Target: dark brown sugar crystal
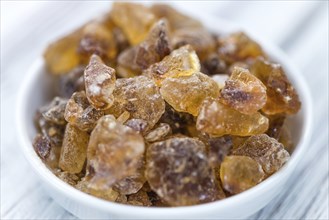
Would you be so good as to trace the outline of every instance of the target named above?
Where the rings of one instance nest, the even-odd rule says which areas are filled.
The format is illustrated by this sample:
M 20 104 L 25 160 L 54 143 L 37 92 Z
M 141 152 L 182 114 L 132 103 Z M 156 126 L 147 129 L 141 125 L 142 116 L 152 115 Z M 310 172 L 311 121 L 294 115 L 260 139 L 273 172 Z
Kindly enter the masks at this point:
M 200 141 L 196 139 L 185 137 L 174 137 L 163 141 L 154 143 L 147 148 L 146 169 L 146 177 L 152 189 L 164 200 L 170 204 L 175 206 L 199 204 L 216 200 L 220 198 L 220 187 L 218 182 L 216 181 L 214 173 L 208 162 L 205 150 L 205 145 Z

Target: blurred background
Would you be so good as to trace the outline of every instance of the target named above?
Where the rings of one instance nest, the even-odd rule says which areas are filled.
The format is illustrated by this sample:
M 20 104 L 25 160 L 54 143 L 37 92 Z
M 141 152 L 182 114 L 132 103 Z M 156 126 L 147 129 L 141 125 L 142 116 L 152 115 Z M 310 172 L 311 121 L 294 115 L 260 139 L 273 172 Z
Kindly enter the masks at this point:
M 328 1 L 208 1 L 197 2 L 182 1 L 184 2 L 169 2 L 176 8 L 192 16 L 199 17 L 210 15 L 234 22 L 276 45 L 285 51 L 300 70 L 308 83 L 312 94 L 314 110 L 314 131 L 311 144 L 307 153 L 288 183 L 286 188 L 274 201 L 250 218 L 255 219 L 328 219 L 328 187 L 329 172 L 328 157 Z M 49 42 L 77 27 L 94 17 L 109 10 L 111 2 L 101 1 L 1 1 L 1 172 L 1 219 L 74 219 L 76 218 L 55 203 L 40 186 L 36 176 L 30 168 L 19 150 L 15 124 L 15 103 L 17 92 L 24 81 L 24 77 L 30 65 L 42 54 L 43 50 Z M 149 5 L 151 2 L 142 2 Z

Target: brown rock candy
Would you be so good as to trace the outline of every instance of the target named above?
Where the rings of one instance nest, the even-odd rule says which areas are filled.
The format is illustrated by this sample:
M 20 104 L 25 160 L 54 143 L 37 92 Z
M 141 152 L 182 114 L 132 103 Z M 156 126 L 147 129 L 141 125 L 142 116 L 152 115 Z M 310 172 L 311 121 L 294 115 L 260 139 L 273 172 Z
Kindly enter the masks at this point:
M 120 28 L 116 27 L 114 27 L 112 32 L 114 37 L 115 43 L 116 41 L 117 55 L 119 54 L 130 46 L 130 45 L 126 36 Z
M 197 119 L 196 128 L 201 131 L 213 136 L 222 136 L 226 134 L 236 135 L 241 136 L 247 136 L 264 133 L 268 128 L 268 119 L 264 116 L 257 112 L 253 114 L 247 115 L 241 113 L 221 103 L 217 100 L 211 99 L 206 99 L 203 103 Z
M 146 134 L 144 137 L 147 142 L 153 142 L 158 141 L 163 139 L 170 134 L 171 134 L 171 128 L 169 124 L 164 123 L 160 123 L 158 126 Z
M 227 156 L 222 163 L 220 169 L 220 176 L 222 183 L 224 189 L 230 193 L 235 194 L 242 192 L 258 184 L 264 179 L 265 175 L 262 169 L 261 165 L 251 158 L 246 156 Z
M 119 194 L 115 201 L 115 202 L 123 204 L 127 204 L 127 196 L 125 195 Z
M 112 6 L 111 16 L 115 25 L 122 29 L 129 41 L 131 45 L 135 45 L 143 41 L 147 35 L 149 30 L 155 21 L 156 19 L 154 15 L 149 8 L 145 6 L 140 4 L 121 2 L 115 2 Z
M 158 86 L 161 86 L 162 81 L 167 78 L 171 78 L 185 76 L 190 76 L 195 73 L 200 71 L 200 62 L 198 57 L 193 49 L 190 45 L 186 45 L 177 49 L 173 51 L 161 61 L 152 65 L 146 70 L 143 73 L 143 74 L 153 78 L 155 82 Z
M 144 172 L 145 170 L 144 157 L 141 157 L 137 164 L 137 168 L 135 172 L 132 174 L 120 180 L 115 183 L 113 188 L 118 192 L 121 194 L 126 195 L 128 195 L 136 193 L 142 188 L 146 180 L 145 177 Z
M 176 111 L 189 113 L 195 116 L 198 115 L 199 110 L 202 103 L 204 99 L 208 97 L 215 98 L 219 97 L 219 90 L 218 86 L 216 82 L 206 75 L 201 73 L 196 73 L 190 76 L 182 76 L 174 78 L 169 77 L 163 80 L 160 92 L 165 101 L 171 105 Z
M 144 134 L 147 130 L 148 128 L 148 124 L 145 120 L 141 119 L 135 119 L 133 118 L 131 119 L 127 121 L 126 121 L 125 125 L 140 133 Z
M 212 167 L 219 167 L 221 164 L 225 156 L 227 156 L 232 148 L 233 144 L 232 141 L 232 137 L 228 135 L 225 135 L 225 136 L 213 138 L 208 138 L 207 141 L 208 149 L 208 153 L 209 163 L 210 163 Z
M 75 186 L 78 182 L 80 179 L 78 175 L 69 173 L 70 172 L 63 171 L 65 172 L 60 171 L 56 173 L 56 176 L 62 180 L 63 181 L 67 183 L 72 186 Z
M 213 75 L 220 74 L 226 74 L 227 72 L 227 68 L 226 63 L 222 60 L 220 58 L 218 54 L 216 53 L 211 53 L 207 55 L 201 63 L 201 72 L 211 76 Z
M 60 148 L 62 146 L 62 142 L 64 134 L 65 129 L 65 125 L 61 125 L 48 121 L 42 116 L 38 119 L 38 123 L 41 133 L 50 141 L 51 145 L 55 146 Z
M 160 118 L 159 122 L 169 124 L 171 128 L 173 134 L 181 134 L 188 135 L 188 127 L 195 127 L 194 117 L 190 114 L 182 112 L 177 111 L 167 103 L 165 105 L 165 110 L 164 114 Z
M 50 169 L 54 169 L 58 168 L 58 162 L 61 149 L 61 147 L 56 146 L 52 145 L 51 141 L 45 136 L 41 135 L 42 134 L 37 134 L 37 135 L 34 139 L 32 144 L 35 150 L 38 155 Z
M 89 142 L 89 135 L 85 132 L 80 130 L 74 126 L 69 124 L 67 124 L 65 131 L 61 153 L 59 163 L 59 167 L 63 170 L 73 174 L 81 172 L 83 168 L 86 158 L 88 142 Z
M 96 109 L 89 104 L 88 100 L 84 91 L 79 91 L 81 92 L 75 92 L 69 100 L 66 107 L 64 116 L 65 116 L 66 121 L 84 131 L 90 131 L 95 127 L 97 120 L 103 116 L 104 112 Z
M 219 46 L 218 51 L 221 59 L 225 60 L 227 63 L 231 64 L 235 62 L 242 61 L 244 61 L 251 58 L 252 59 L 259 57 L 257 56 L 262 56 L 266 57 L 262 49 L 258 43 L 257 43 L 244 33 L 242 32 L 238 32 L 222 38 L 219 38 Z
M 204 144 L 200 141 L 196 139 L 184 137 L 175 137 L 163 141 L 154 143 L 148 147 L 147 151 L 146 166 L 146 177 L 151 187 L 160 197 L 173 206 L 181 206 L 198 204 L 213 201 L 220 199 L 220 190 L 219 185 L 216 181 L 213 171 L 209 165 L 205 150 Z
M 252 136 L 245 141 L 243 145 L 233 151 L 234 156 L 235 155 L 248 156 L 252 158 L 258 162 L 262 167 L 264 171 L 267 175 L 270 175 L 277 171 L 288 161 L 290 157 L 289 153 L 285 150 L 283 145 L 276 140 L 277 139 L 271 138 L 265 134 L 256 135 Z
M 129 127 L 117 122 L 112 115 L 107 115 L 99 119 L 96 126 L 91 134 L 87 152 L 88 170 L 87 176 L 90 177 L 89 186 L 95 189 L 99 189 L 103 190 L 111 186 L 116 182 L 136 172 L 137 166 L 144 153 L 144 141 L 142 136 Z
M 112 60 L 117 54 L 117 49 L 115 40 L 112 32 L 113 28 L 99 20 L 95 20 L 88 23 L 83 27 L 82 31 L 82 35 L 79 44 L 78 52 L 87 63 L 91 55 L 96 54 L 106 61 Z
M 267 116 L 269 120 L 269 127 L 267 131 L 266 130 L 266 134 L 270 137 L 274 138 L 278 140 L 281 134 L 281 132 L 283 125 L 285 121 L 286 116 L 283 114 L 277 114 L 275 115 L 271 115 Z
M 176 48 L 189 44 L 196 52 L 201 61 L 206 59 L 208 54 L 215 51 L 216 46 L 216 42 L 210 32 L 209 32 L 204 28 L 183 28 L 185 29 L 180 29 L 175 31 L 172 35 L 172 39 L 173 47 Z
M 199 28 L 203 27 L 201 23 L 195 19 L 192 18 L 179 12 L 170 6 L 165 4 L 153 4 L 151 7 L 152 12 L 159 18 L 163 18 L 164 17 L 169 21 L 170 27 L 171 27 L 173 31 L 178 29 L 193 28 Z
M 64 116 L 65 108 L 67 103 L 67 99 L 62 98 L 58 97 L 55 97 L 49 104 L 40 108 L 42 115 L 46 120 L 55 124 L 61 125 L 65 125 L 67 123 L 65 120 Z
M 254 61 L 253 59 L 248 59 L 245 61 L 241 61 L 235 62 L 230 65 L 229 64 L 228 72 L 227 70 L 228 74 L 231 74 L 236 67 L 241 68 L 248 69 L 249 71 L 250 67 Z
M 233 148 L 231 149 L 236 149 L 240 147 L 242 145 L 243 145 L 245 141 L 250 137 L 248 136 L 243 137 L 239 136 L 231 136 L 232 140 Z
M 49 140 L 44 136 L 40 135 L 42 134 L 37 134 L 33 141 L 33 146 L 36 152 L 40 158 L 44 160 L 49 156 L 51 148 L 51 144 Z
M 115 98 L 114 99 L 114 103 L 112 107 L 105 112 L 108 114 L 112 114 L 116 117 L 120 116 L 124 111 L 128 111 L 131 115 L 131 118 L 142 119 L 147 122 L 150 129 L 157 123 L 163 113 L 165 109 L 165 104 L 163 99 L 160 94 L 159 90 L 156 86 L 152 80 L 144 76 L 138 76 L 133 78 L 121 79 L 116 80 L 116 86 L 113 94 Z
M 168 35 L 169 35 L 167 22 L 165 19 L 161 19 L 153 25 L 146 39 L 142 42 L 134 47 L 130 47 L 121 53 L 118 58 L 118 74 L 123 77 L 130 77 L 135 76 L 140 74 L 142 70 L 147 69 L 150 65 L 160 61 L 167 55 L 171 52 L 171 46 Z
M 118 76 L 124 78 L 128 78 L 140 75 L 142 71 L 139 65 L 136 64 L 136 58 L 138 50 L 138 47 L 136 46 L 134 47 L 130 47 L 126 49 L 120 53 L 117 60 L 118 64 L 116 69 L 117 71 Z
M 103 189 L 90 187 L 90 183 L 88 178 L 84 178 L 80 181 L 79 181 L 75 187 L 79 190 L 91 195 L 105 200 L 112 201 L 117 201 L 115 200 L 119 197 L 119 193 L 114 190 L 110 187 L 105 188 Z
M 136 64 L 143 70 L 148 68 L 150 65 L 160 61 L 171 52 L 171 47 L 169 39 L 169 33 L 167 21 L 165 19 L 161 19 L 155 23 L 152 27 L 146 39 L 142 43 L 137 46 L 137 51 L 135 59 Z
M 79 66 L 75 68 L 67 74 L 63 75 L 60 76 L 59 83 L 59 94 L 61 97 L 70 98 L 74 92 L 80 91 L 85 89 L 84 76 L 83 78 L 85 67 L 81 66 Z
M 127 204 L 138 206 L 145 206 L 147 207 L 152 206 L 152 202 L 151 202 L 147 193 L 148 192 L 142 191 L 144 190 L 139 190 L 138 192 L 127 196 Z
M 79 29 L 65 36 L 50 44 L 46 49 L 43 55 L 44 57 L 47 69 L 53 74 L 58 75 L 62 74 L 66 74 L 79 64 L 80 60 L 79 53 L 78 55 L 77 50 L 81 35 L 81 29 Z
M 235 67 L 229 79 L 226 80 L 224 88 L 221 91 L 221 99 L 223 103 L 240 112 L 244 114 L 254 114 L 265 105 L 267 96 L 266 95 L 266 87 L 258 78 L 251 74 L 248 70 L 243 68 Z
M 259 57 L 251 67 L 251 72 L 264 83 L 267 88 L 267 101 L 265 105 L 262 109 L 263 112 L 269 115 L 277 114 L 281 113 L 290 114 L 296 114 L 301 107 L 301 103 L 298 96 L 297 92 L 290 82 L 286 76 L 282 67 L 278 64 L 271 63 Z
M 99 109 L 106 109 L 110 108 L 114 101 L 113 92 L 115 88 L 115 84 L 116 78 L 114 69 L 105 65 L 102 61 L 98 55 L 92 55 L 89 63 L 84 72 L 84 78 L 86 91 L 86 95 L 90 103 L 94 108 Z

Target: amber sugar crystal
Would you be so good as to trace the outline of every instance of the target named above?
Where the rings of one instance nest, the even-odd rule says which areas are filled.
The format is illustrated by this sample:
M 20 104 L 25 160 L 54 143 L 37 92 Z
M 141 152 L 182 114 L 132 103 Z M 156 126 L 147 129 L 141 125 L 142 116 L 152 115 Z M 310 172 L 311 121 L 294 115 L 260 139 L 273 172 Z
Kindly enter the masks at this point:
M 298 112 L 301 106 L 297 91 L 286 75 L 282 66 L 273 62 L 259 44 L 245 33 L 212 33 L 200 21 L 177 11 L 170 6 L 161 3 L 149 6 L 135 3 L 114 2 L 110 11 L 83 25 L 75 31 L 50 44 L 43 53 L 48 74 L 52 74 L 56 88 L 49 102 L 39 108 L 33 118 L 37 133 L 32 143 L 36 153 L 48 168 L 61 180 L 83 192 L 107 201 L 129 205 L 149 207 L 171 207 L 196 205 L 224 199 L 252 188 L 281 169 L 289 160 L 295 147 L 288 119 Z

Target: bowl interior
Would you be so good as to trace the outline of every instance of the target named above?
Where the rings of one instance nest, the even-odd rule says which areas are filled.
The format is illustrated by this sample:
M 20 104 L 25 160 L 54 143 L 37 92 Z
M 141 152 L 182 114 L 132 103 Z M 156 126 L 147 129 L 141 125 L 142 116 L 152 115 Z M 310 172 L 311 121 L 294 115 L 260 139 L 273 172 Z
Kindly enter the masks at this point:
M 105 210 L 113 210 L 126 212 L 127 205 L 118 204 L 102 200 L 88 195 L 77 190 L 60 180 L 50 171 L 47 168 L 35 152 L 31 144 L 36 132 L 33 121 L 34 114 L 39 107 L 50 101 L 55 94 L 57 83 L 57 79 L 46 72 L 43 59 L 39 58 L 32 66 L 27 74 L 27 78 L 21 91 L 18 102 L 17 117 L 17 124 L 24 153 L 26 157 L 43 179 L 64 193 L 67 193 L 72 199 L 82 200 L 87 204 Z M 296 148 L 290 161 L 278 172 L 263 182 L 249 190 L 227 199 L 211 203 L 190 207 L 168 208 L 153 208 L 135 207 L 129 206 L 130 210 L 135 210 L 135 212 L 152 214 L 169 213 L 175 215 L 182 212 L 196 213 L 199 209 L 224 207 L 228 207 L 256 193 L 260 193 L 264 192 L 275 183 L 280 180 L 280 175 L 284 175 L 285 172 L 288 173 L 288 169 L 292 169 L 298 163 L 310 137 L 311 123 L 311 102 L 307 86 L 300 74 L 289 61 L 289 58 L 277 48 L 257 37 L 256 35 L 246 31 L 249 35 L 262 45 L 263 48 L 273 60 L 281 64 L 285 70 L 288 77 L 297 90 L 299 94 L 302 104 L 301 110 L 297 115 L 288 118 L 288 123 L 291 127 L 293 138 Z M 219 21 L 215 29 L 212 25 L 210 29 L 218 33 L 225 33 L 237 30 L 244 30 L 228 22 L 223 21 Z M 210 23 L 206 20 L 205 22 L 206 26 Z

